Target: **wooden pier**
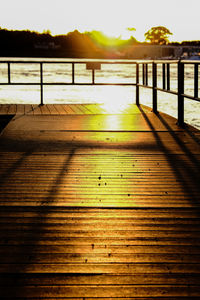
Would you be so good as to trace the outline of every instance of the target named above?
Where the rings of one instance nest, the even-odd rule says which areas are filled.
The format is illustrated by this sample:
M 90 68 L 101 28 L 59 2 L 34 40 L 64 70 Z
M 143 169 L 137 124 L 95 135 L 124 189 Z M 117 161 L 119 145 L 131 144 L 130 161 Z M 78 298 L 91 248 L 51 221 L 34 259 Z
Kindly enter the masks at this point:
M 82 300 L 108 299 L 117 300 L 161 300 L 200 299 L 200 131 L 190 126 L 178 127 L 175 119 L 163 113 L 155 114 L 145 106 L 130 105 L 125 109 L 109 111 L 97 104 L 80 105 L 0 105 L 0 118 L 3 128 L 0 138 L 0 299 L 41 300 L 71 299 Z

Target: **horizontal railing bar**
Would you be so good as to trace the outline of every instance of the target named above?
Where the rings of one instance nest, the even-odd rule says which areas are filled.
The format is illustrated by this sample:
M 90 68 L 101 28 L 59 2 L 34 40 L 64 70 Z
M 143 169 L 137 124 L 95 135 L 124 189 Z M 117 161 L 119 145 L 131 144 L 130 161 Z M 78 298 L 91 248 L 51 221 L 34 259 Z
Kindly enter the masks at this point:
M 196 60 L 181 60 L 181 63 L 188 64 L 195 64 L 200 65 L 200 61 Z
M 152 64 L 153 62 L 157 64 L 169 63 L 170 64 L 178 64 L 176 63 L 180 60 L 141 60 L 143 61 L 131 60 L 124 61 L 118 60 L 115 61 L 111 60 L 91 60 L 71 61 L 43 61 L 45 60 L 37 61 L 24 61 L 18 60 L 20 61 L 14 61 L 10 60 L 8 61 L 4 61 L 0 60 L 0 63 L 4 63 L 21 64 L 41 64 L 39 63 L 48 64 L 85 64 L 91 62 L 105 64 Z M 200 64 L 200 62 L 196 61 L 191 61 L 181 60 L 182 63 L 187 63 L 192 64 L 197 63 L 195 64 Z
M 177 64 L 179 60 L 153 60 L 147 61 L 149 60 L 145 61 L 146 60 L 142 61 L 139 61 L 136 63 L 141 64 L 153 64 L 151 63 L 160 64 L 167 64 L 165 63 L 173 64 Z M 182 60 L 181 62 L 183 62 Z
M 200 102 L 200 98 L 197 98 L 187 94 L 182 94 L 183 97 L 188 98 L 195 101 Z
M 146 85 L 140 84 L 137 85 L 138 87 L 147 88 L 147 89 L 152 89 L 153 87 L 148 85 L 147 87 Z M 136 85 L 136 84 L 135 84 Z
M 40 60 L 42 61 L 0 61 L 0 63 L 4 63 L 9 64 L 7 63 L 16 64 L 41 64 L 39 63 L 48 64 L 86 64 L 90 62 L 105 64 L 137 64 L 137 61 L 131 61 L 133 60 L 127 61 L 100 61 L 102 60 L 95 61 L 91 60 L 93 61 L 88 60 L 84 61 L 46 61 Z
M 157 91 L 169 93 L 177 96 L 178 94 L 178 92 L 172 90 L 168 90 L 164 89 L 166 90 L 160 88 L 156 88 L 157 90 Z M 181 94 L 183 97 L 188 98 L 192 100 L 200 102 L 200 98 L 194 97 L 191 95 L 185 94 Z
M 162 92 L 168 93 L 171 94 L 178 95 L 178 92 L 171 90 L 170 90 L 159 88 L 157 86 L 156 90 Z
M 178 96 L 178 92 L 170 90 L 166 90 L 165 88 L 165 90 L 160 88 L 156 88 L 157 90 L 157 91 L 169 93 L 174 95 Z M 200 102 L 200 98 L 194 97 L 191 95 L 186 94 L 182 94 L 180 95 L 186 98 L 188 98 L 195 101 Z
M 170 64 L 176 64 L 180 61 L 178 60 L 145 60 L 141 61 L 135 60 L 129 60 L 125 61 L 117 60 L 116 61 L 110 60 L 112 61 L 106 60 L 94 60 L 74 61 L 43 61 L 45 60 L 37 61 L 14 61 L 10 60 L 8 61 L 0 60 L 0 63 L 4 63 L 19 64 L 38 64 L 42 63 L 47 64 L 85 64 L 89 62 L 92 62 L 104 64 L 150 64 L 154 62 L 154 63 L 159 64 L 169 63 Z M 181 60 L 180 62 L 184 64 L 200 64 L 200 61 L 194 60 Z
M 68 83 L 47 83 L 43 82 L 42 85 L 53 86 L 54 85 L 67 85 L 65 86 L 72 85 L 89 85 L 93 86 L 95 85 L 102 86 L 106 85 L 121 86 L 136 86 L 136 83 L 95 83 L 97 82 L 93 83 L 92 82 L 90 83 L 70 83 L 72 82 Z M 13 83 L 0 83 L 0 85 L 18 85 L 16 86 L 23 85 L 32 85 L 34 86 L 42 84 L 40 82 L 36 83 L 17 83 L 11 82 Z
M 154 60 L 156 61 L 152 61 L 157 64 L 161 64 L 165 63 L 166 65 L 166 63 L 171 64 L 176 64 L 180 61 L 178 60 Z

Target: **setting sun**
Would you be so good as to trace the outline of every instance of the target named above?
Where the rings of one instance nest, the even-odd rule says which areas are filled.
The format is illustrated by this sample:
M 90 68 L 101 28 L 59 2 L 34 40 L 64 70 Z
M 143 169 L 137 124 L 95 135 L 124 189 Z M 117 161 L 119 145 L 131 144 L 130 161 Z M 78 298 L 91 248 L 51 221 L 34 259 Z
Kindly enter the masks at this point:
M 68 1 L 64 0 L 51 1 L 43 0 L 27 1 L 23 0 L 13 1 L 8 0 L 1 3 L 0 20 L 1 20 L 0 27 L 11 29 L 27 29 L 42 32 L 49 29 L 53 35 L 61 34 L 65 34 L 76 29 L 81 32 L 94 30 L 101 31 L 109 36 L 119 37 L 127 39 L 132 35 L 139 41 L 144 41 L 144 33 L 152 27 L 161 25 L 168 27 L 173 34 L 171 40 L 175 41 L 190 40 L 199 40 L 199 15 L 200 3 L 198 0 L 184 1 L 175 1 L 169 0 L 164 7 L 162 2 L 158 0 L 147 1 L 141 0 L 142 1 L 125 0 L 121 3 L 114 0 L 104 0 L 100 1 L 88 0 L 83 1 L 81 0 Z M 132 27 L 136 28 L 135 33 L 126 29 Z

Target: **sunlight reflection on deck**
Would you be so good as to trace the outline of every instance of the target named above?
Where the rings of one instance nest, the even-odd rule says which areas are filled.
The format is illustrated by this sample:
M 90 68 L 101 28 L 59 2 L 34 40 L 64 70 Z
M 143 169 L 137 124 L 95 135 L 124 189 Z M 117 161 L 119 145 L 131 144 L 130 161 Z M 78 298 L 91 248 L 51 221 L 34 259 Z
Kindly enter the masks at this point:
M 107 87 L 106 92 L 107 93 L 103 93 L 104 103 L 100 106 L 108 113 L 115 113 L 122 112 L 126 109 L 127 109 L 131 102 L 129 97 L 125 96 L 125 94 L 123 88 L 119 89 L 113 89 L 113 87 Z
M 122 112 L 121 113 L 125 110 L 130 106 L 130 103 L 125 103 L 122 101 L 113 101 L 116 99 L 110 99 L 110 101 L 108 101 L 105 103 L 101 105 L 101 107 L 105 112 L 110 113 L 118 113 Z

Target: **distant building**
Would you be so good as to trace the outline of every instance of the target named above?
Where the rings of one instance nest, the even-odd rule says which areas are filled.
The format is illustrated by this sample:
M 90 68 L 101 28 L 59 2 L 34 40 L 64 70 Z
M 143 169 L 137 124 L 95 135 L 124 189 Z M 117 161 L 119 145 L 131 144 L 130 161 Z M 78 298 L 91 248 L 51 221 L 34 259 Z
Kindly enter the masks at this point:
M 185 56 L 187 55 L 183 53 L 188 53 L 188 56 L 193 53 L 200 52 L 200 46 L 189 46 L 161 45 L 141 44 L 137 44 L 139 45 L 130 46 L 126 51 L 124 56 L 127 58 L 138 59 L 177 59 L 182 58 L 184 54 Z
M 56 50 L 60 48 L 60 45 L 58 45 L 53 42 L 41 42 L 34 44 L 34 48 L 37 49 L 52 50 Z

